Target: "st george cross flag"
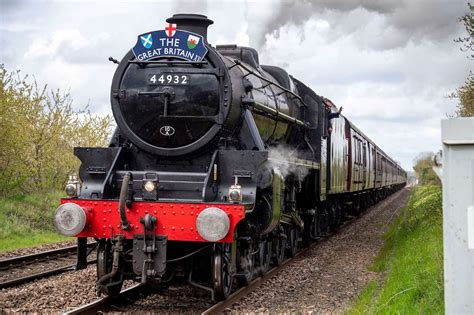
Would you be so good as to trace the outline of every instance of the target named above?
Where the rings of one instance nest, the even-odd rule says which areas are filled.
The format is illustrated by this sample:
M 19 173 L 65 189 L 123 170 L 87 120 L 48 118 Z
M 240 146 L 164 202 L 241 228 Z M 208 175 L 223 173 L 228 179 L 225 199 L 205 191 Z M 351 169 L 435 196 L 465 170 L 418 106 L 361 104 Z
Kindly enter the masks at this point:
M 167 23 L 165 28 L 166 34 L 169 37 L 173 37 L 175 35 L 177 28 L 177 24 L 175 24 Z

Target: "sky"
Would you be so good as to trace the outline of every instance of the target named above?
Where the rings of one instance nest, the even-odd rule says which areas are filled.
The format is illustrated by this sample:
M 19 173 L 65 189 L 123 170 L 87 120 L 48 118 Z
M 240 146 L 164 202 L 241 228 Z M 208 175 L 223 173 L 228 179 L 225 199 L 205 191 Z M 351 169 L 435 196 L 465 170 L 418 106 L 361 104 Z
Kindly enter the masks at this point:
M 109 99 L 111 82 L 116 65 L 107 60 L 110 55 L 119 61 L 136 42 L 138 34 L 165 28 L 165 19 L 176 13 L 196 13 L 206 15 L 215 22 L 208 29 L 208 41 L 212 44 L 235 44 L 254 47 L 258 50 L 261 64 L 280 66 L 310 87 L 318 94 L 329 98 L 338 106 L 343 106 L 343 113 L 369 137 L 407 170 L 412 170 L 413 160 L 422 151 L 438 151 L 441 147 L 440 120 L 454 114 L 457 102 L 447 96 L 463 83 L 472 69 L 472 63 L 453 40 L 465 34 L 464 26 L 456 20 L 468 11 L 467 1 L 455 0 L 372 0 L 227 1 L 223 0 L 191 1 L 42 1 L 0 0 L 0 62 L 10 71 L 17 70 L 35 77 L 38 83 L 70 92 L 77 110 L 88 104 L 91 112 L 99 114 L 112 114 Z

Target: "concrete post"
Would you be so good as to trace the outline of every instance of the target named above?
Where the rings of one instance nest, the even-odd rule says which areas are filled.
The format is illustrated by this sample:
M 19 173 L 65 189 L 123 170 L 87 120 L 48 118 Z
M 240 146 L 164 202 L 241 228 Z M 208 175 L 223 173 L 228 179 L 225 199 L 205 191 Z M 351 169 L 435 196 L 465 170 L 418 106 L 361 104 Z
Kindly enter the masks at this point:
M 446 314 L 474 314 L 474 118 L 456 118 L 442 121 L 443 163 L 443 231 L 445 307 Z

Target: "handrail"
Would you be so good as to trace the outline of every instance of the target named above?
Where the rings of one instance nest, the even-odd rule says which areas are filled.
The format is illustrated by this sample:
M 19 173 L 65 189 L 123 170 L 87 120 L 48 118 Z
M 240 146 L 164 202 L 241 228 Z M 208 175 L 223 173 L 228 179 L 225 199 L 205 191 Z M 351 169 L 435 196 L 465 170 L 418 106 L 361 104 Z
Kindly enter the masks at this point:
M 238 65 L 248 72 L 248 74 L 251 74 L 266 82 L 271 85 L 273 85 L 286 93 L 288 93 L 300 101 L 303 106 L 307 108 L 308 107 L 304 102 L 301 97 L 292 91 L 286 88 L 279 84 L 272 81 L 257 73 L 243 64 L 240 60 L 236 59 L 234 59 L 235 66 L 236 65 Z

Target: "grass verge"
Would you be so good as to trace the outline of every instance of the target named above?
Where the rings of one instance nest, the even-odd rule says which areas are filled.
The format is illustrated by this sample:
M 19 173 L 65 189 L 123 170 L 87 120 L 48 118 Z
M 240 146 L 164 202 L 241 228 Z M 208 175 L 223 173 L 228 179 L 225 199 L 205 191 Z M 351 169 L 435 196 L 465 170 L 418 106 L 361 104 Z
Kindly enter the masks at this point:
M 385 244 L 374 263 L 369 269 L 384 274 L 382 284 L 375 281 L 370 282 L 362 292 L 347 313 L 352 314 L 442 314 L 444 309 L 443 292 L 443 275 L 442 268 L 443 264 L 442 245 L 442 211 L 441 190 L 440 186 L 421 186 L 413 189 L 407 206 L 402 209 L 400 215 L 385 235 Z
M 20 248 L 30 247 L 42 244 L 56 242 L 71 239 L 60 235 L 55 230 L 52 221 L 53 215 L 55 210 L 59 204 L 59 199 L 64 196 L 62 192 L 52 192 L 48 193 L 27 195 L 21 195 L 0 199 L 0 252 Z

